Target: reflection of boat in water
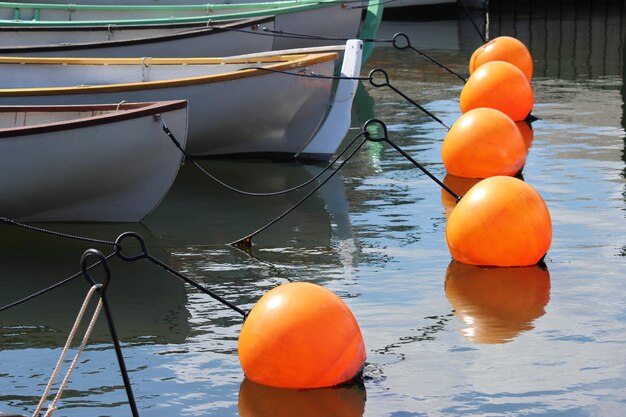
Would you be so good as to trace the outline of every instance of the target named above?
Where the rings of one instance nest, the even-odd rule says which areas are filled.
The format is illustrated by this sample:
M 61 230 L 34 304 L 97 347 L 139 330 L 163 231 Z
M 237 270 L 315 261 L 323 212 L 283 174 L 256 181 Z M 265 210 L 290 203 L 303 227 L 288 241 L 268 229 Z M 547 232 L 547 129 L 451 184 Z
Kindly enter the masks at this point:
M 225 244 L 237 240 L 269 222 L 293 206 L 319 183 L 315 182 L 301 190 L 284 195 L 267 197 L 256 197 L 239 194 L 226 188 L 204 174 L 191 163 L 186 163 L 181 169 L 172 189 L 156 210 L 143 221 L 145 225 L 165 247 Z M 302 205 L 254 239 L 254 243 L 278 242 L 292 246 L 314 246 L 329 245 L 333 226 L 342 240 L 351 236 L 344 186 L 339 174 L 335 176 Z M 259 160 L 199 160 L 200 165 L 207 171 L 225 183 L 244 191 L 262 193 L 280 191 L 303 183 L 321 171 L 322 167 L 291 162 L 278 164 Z
M 445 284 L 445 294 L 455 310 L 455 315 L 468 325 L 460 332 L 469 340 L 476 343 L 488 344 L 509 342 L 521 333 L 535 328 L 532 322 L 545 314 L 545 306 L 549 303 L 550 291 L 550 278 L 548 270 L 538 266 L 502 268 L 470 266 L 453 260 L 448 267 Z
M 413 16 L 404 14 L 396 17 L 401 10 L 395 10 L 390 19 L 382 20 L 377 33 L 377 39 L 392 39 L 395 34 L 404 33 L 409 38 L 411 45 L 419 49 L 427 45 L 428 49 L 447 50 L 457 51 L 462 50 L 470 50 L 479 47 L 482 42 L 472 22 L 461 8 L 441 17 L 434 17 L 420 13 Z M 483 10 L 472 9 L 470 13 L 473 20 L 481 30 L 485 32 L 486 15 Z M 392 43 L 382 43 L 381 48 L 392 47 Z M 385 4 L 385 10 L 389 5 Z
M 110 305 L 120 339 L 124 342 L 138 342 L 143 344 L 162 343 L 179 343 L 184 341 L 189 329 L 185 290 L 182 282 L 160 269 L 145 262 L 127 263 L 115 258 L 110 261 L 112 278 L 108 293 Z M 52 348 L 63 346 L 90 285 L 80 276 L 72 281 L 46 294 L 0 313 L 0 349 L 24 349 L 27 343 L 29 347 Z M 38 240 L 42 235 L 24 231 L 23 243 L 29 237 L 32 247 L 3 247 L 0 253 L 0 263 L 2 267 L 2 289 L 0 293 L 0 306 L 4 306 L 50 286 L 80 271 L 80 261 L 82 253 L 94 244 L 80 242 L 69 246 L 67 240 L 57 238 L 38 244 Z M 98 323 L 90 340 L 94 343 L 111 343 L 111 338 L 103 318 Z M 155 256 L 164 257 L 152 246 L 149 251 Z M 97 279 L 102 276 L 95 269 L 93 275 Z M 111 253 L 113 249 L 102 247 L 103 252 Z
M 293 416 L 295 412 L 301 417 L 362 417 L 365 410 L 366 392 L 363 386 L 350 386 L 308 390 L 301 390 L 269 387 L 244 379 L 240 387 L 238 406 L 240 417 L 284 417 Z

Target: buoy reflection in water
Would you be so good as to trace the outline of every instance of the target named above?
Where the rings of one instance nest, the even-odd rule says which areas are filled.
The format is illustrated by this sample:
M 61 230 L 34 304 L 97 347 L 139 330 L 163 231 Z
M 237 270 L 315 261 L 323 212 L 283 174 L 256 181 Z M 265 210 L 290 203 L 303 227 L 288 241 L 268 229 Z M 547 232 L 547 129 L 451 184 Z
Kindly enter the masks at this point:
M 461 197 L 465 194 L 476 184 L 482 179 L 478 178 L 470 178 L 458 177 L 447 173 L 443 180 L 443 183 L 456 194 Z M 449 192 L 442 188 L 441 195 L 442 204 L 446 218 L 447 219 L 457 203 L 457 201 Z
M 534 132 L 531 123 L 524 121 L 519 121 L 515 123 L 519 130 L 521 134 L 525 144 L 527 151 L 531 148 L 534 138 Z
M 533 322 L 544 315 L 550 296 L 550 275 L 547 268 L 537 266 L 504 268 L 498 267 L 483 267 L 464 264 L 453 260 L 448 267 L 445 280 L 445 294 L 455 310 L 455 315 L 468 326 L 460 331 L 467 340 L 476 343 L 485 344 L 508 343 L 523 332 L 534 329 Z
M 365 409 L 366 394 L 364 386 L 356 385 L 329 388 L 306 390 L 271 387 L 255 383 L 245 378 L 240 387 L 238 404 L 239 416 L 244 417 L 290 417 L 296 415 L 300 417 L 359 417 L 363 416 Z

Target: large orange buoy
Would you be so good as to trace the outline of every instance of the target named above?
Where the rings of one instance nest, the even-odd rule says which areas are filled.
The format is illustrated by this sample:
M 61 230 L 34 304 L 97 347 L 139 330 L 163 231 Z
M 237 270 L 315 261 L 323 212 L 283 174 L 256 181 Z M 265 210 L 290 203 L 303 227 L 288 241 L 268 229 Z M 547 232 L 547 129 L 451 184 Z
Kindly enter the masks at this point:
M 447 173 L 443 180 L 443 184 L 453 191 L 457 196 L 462 196 L 468 192 L 474 185 L 482 180 L 478 178 L 466 178 L 454 176 Z M 457 199 L 442 187 L 441 192 L 442 207 L 443 206 L 445 217 L 448 218 L 450 214 L 457 204 Z
M 469 70 L 471 75 L 478 67 L 488 62 L 495 61 L 505 61 L 514 65 L 522 71 L 529 82 L 532 78 L 533 68 L 533 62 L 532 57 L 528 49 L 522 42 L 515 38 L 507 36 L 500 36 L 488 42 L 475 50 L 470 59 Z
M 301 390 L 273 387 L 257 384 L 245 378 L 240 387 L 238 403 L 238 409 L 240 417 L 291 417 L 295 415 L 299 417 L 362 417 L 365 410 L 366 393 L 363 387 L 355 386 L 347 386 L 309 390 Z
M 550 275 L 547 269 L 536 266 L 505 268 L 483 267 L 463 264 L 453 260 L 448 267 L 445 282 L 445 293 L 454 309 L 454 314 L 468 326 L 460 331 L 465 338 L 475 343 L 507 343 L 518 335 L 533 328 L 533 321 L 545 314 L 545 308 L 550 298 Z
M 529 81 L 519 69 L 510 63 L 502 61 L 492 61 L 481 65 L 468 79 L 460 95 L 460 106 L 463 113 L 476 108 L 484 107 L 495 108 L 505 113 L 514 121 L 520 121 L 525 120 L 532 110 L 534 103 L 534 95 Z
M 270 386 L 286 388 L 314 388 L 331 387 L 350 381 L 356 377 L 362 369 L 366 357 L 364 343 L 359 327 L 351 311 L 339 297 L 329 290 L 315 284 L 298 282 L 285 284 L 271 290 L 260 299 L 250 312 L 245 321 L 240 334 L 238 347 L 240 363 L 247 378 L 255 382 Z
M 476 108 L 465 113 L 452 125 L 443 142 L 442 149 L 442 157 L 444 165 L 448 173 L 459 177 L 476 178 L 485 178 L 498 175 L 506 175 L 513 176 L 520 172 L 526 161 L 527 150 L 520 131 L 514 122 L 507 115 L 500 111 L 492 108 Z
M 497 176 L 480 181 L 466 193 L 449 216 L 446 231 L 446 239 L 451 255 L 456 260 L 467 264 L 489 266 L 527 266 L 537 264 L 549 249 L 552 237 L 552 228 L 550 214 L 541 196 L 529 185 L 515 177 Z

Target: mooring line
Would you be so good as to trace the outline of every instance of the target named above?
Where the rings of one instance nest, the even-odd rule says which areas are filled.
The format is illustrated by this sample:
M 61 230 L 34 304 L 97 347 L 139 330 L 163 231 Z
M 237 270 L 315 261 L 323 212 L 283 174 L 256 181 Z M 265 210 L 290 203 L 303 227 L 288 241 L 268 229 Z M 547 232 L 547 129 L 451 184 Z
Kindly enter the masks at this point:
M 451 195 L 455 200 L 460 201 L 461 197 L 458 195 L 437 178 L 409 155 L 401 148 L 389 139 L 387 128 L 384 122 L 383 122 L 378 119 L 370 119 L 365 123 L 364 127 L 368 140 L 375 142 L 386 142 L 391 146 L 415 166 L 418 168 L 435 182 L 443 189 Z M 383 133 L 383 137 L 372 138 L 369 132 L 368 127 L 371 125 L 378 125 L 380 129 Z
M 92 297 L 98 287 L 94 284 L 89 290 L 82 304 L 59 357 L 34 413 L 33 416 L 38 417 L 48 397 L 52 387 L 60 371 L 73 340 L 83 319 L 85 312 Z M 100 300 L 97 305 L 77 351 L 62 381 L 52 402 L 47 408 L 45 417 L 51 417 L 58 408 L 58 404 L 72 374 L 76 367 L 77 362 L 80 356 L 83 352 L 87 342 L 93 330 L 96 321 L 99 316 L 102 306 L 102 300 Z
M 368 38 L 362 38 L 354 37 L 350 38 L 342 37 L 333 37 L 329 36 L 315 35 L 271 29 L 266 27 L 259 27 L 255 30 L 231 28 L 218 28 L 224 30 L 260 36 L 268 36 L 291 39 L 298 39 L 313 40 L 328 41 L 347 42 L 348 40 L 357 38 L 363 42 L 380 43 L 392 43 L 394 39 Z M 360 8 L 359 6 L 354 8 Z
M 4 311 L 38 297 L 59 287 L 84 274 L 82 270 L 50 286 L 29 295 L 21 299 L 6 305 L 0 308 L 0 312 Z M 100 261 L 99 261 L 87 267 L 86 267 L 88 271 L 100 265 Z M 117 254 L 114 252 L 105 257 L 106 260 L 108 260 Z
M 455 76 L 465 83 L 467 82 L 467 78 L 462 76 L 461 75 L 442 64 L 423 52 L 412 46 L 408 36 L 403 33 L 398 33 L 394 35 L 392 40 L 394 48 L 400 50 L 404 50 L 409 49 L 413 51 L 425 59 L 443 69 L 449 73 Z M 403 40 L 404 42 L 399 41 Z
M 89 249 L 83 253 L 81 260 L 81 265 L 82 273 L 88 283 L 94 286 L 99 294 L 105 313 L 110 334 L 114 344 L 114 348 L 123 380 L 127 396 L 133 417 L 139 417 L 138 411 L 124 359 L 118 335 L 114 323 L 106 292 L 111 280 L 111 274 L 107 259 L 101 252 L 95 249 Z M 103 284 L 98 283 L 90 276 L 87 264 L 87 259 L 91 256 L 95 256 L 98 260 L 97 264 L 102 265 L 105 271 L 105 280 Z M 116 255 L 119 249 L 116 241 Z
M 20 222 L 16 220 L 5 217 L 0 217 L 0 222 L 10 225 L 17 226 L 24 229 L 59 237 L 71 239 L 81 241 L 109 245 L 115 245 L 116 242 L 77 235 L 65 233 L 43 228 L 34 226 Z
M 333 76 L 318 74 L 311 72 L 310 74 L 302 73 L 296 73 L 269 68 L 259 67 L 247 67 L 241 69 L 244 70 L 252 69 L 278 73 L 288 75 L 299 77 L 328 79 L 339 80 L 343 79 L 348 80 L 369 81 L 371 85 L 378 88 L 383 87 L 387 87 L 403 98 L 408 102 L 423 112 L 436 121 L 448 130 L 451 128 L 448 125 L 428 110 L 410 98 L 404 93 L 389 82 L 389 77 L 387 73 L 384 69 L 378 68 L 372 69 L 367 77 L 355 77 Z M 376 81 L 375 76 L 378 73 L 383 74 L 384 82 Z
M 19 300 L 6 305 L 0 308 L 0 312 L 24 303 L 53 290 L 83 275 L 87 274 L 88 281 L 92 279 L 88 276 L 88 271 L 104 263 L 108 271 L 108 264 L 105 264 L 111 257 L 116 256 L 127 262 L 133 262 L 142 259 L 146 259 L 198 289 L 218 301 L 245 317 L 247 316 L 247 312 L 215 293 L 201 285 L 181 272 L 152 256 L 148 253 L 145 241 L 141 235 L 135 232 L 129 231 L 121 234 L 114 243 L 116 251 L 106 256 L 102 255 L 100 260 L 88 266 L 83 262 L 81 271 L 51 286 L 36 292 Z M 131 237 L 137 239 L 141 252 L 134 255 L 128 255 L 123 252 L 124 249 L 121 244 L 123 240 Z
M 293 211 L 317 191 L 337 173 L 356 153 L 363 145 L 367 140 L 366 136 L 340 165 L 334 170 L 330 174 L 326 179 L 319 184 L 300 200 L 293 206 L 271 221 L 253 232 L 237 240 L 230 243 L 230 245 L 241 249 L 251 248 L 252 244 L 252 238 L 277 222 Z M 361 132 L 355 139 L 365 135 L 365 132 Z
M 357 138 L 364 136 L 364 138 L 350 154 L 326 179 L 290 208 L 263 226 L 243 237 L 230 243 L 230 245 L 238 248 L 244 250 L 251 248 L 252 244 L 252 238 L 270 227 L 293 211 L 324 185 L 333 176 L 342 169 L 345 165 L 367 141 L 376 142 L 386 142 L 415 166 L 418 168 L 454 198 L 458 201 L 462 198 L 443 183 L 401 148 L 389 139 L 386 125 L 381 121 L 377 119 L 370 119 L 364 125 L 362 132 L 357 135 Z M 369 131 L 375 129 L 376 124 L 383 133 L 382 137 L 372 137 Z
M 254 197 L 271 197 L 283 195 L 296 191 L 298 191 L 312 183 L 318 179 L 334 165 L 347 151 L 355 142 L 356 138 L 349 144 L 331 161 L 317 174 L 301 184 L 285 189 L 279 191 L 262 193 L 245 191 L 232 186 L 219 179 L 204 169 L 192 156 L 187 153 L 168 127 L 166 122 L 161 114 L 155 116 L 160 123 L 164 131 L 183 155 L 185 159 L 189 161 L 205 175 L 222 186 L 229 190 L 242 195 Z
M 482 33 L 474 19 L 471 15 L 464 1 L 465 0 L 458 0 L 459 2 L 462 6 L 466 14 L 470 20 L 481 40 L 485 43 L 487 42 L 487 37 Z
M 375 68 L 370 72 L 369 79 L 370 83 L 375 87 L 387 87 L 399 95 L 411 104 L 423 112 L 436 121 L 444 127 L 449 130 L 450 128 L 449 126 L 431 112 L 410 98 L 405 94 L 394 86 L 390 84 L 389 79 L 387 72 L 383 69 L 379 68 Z M 385 82 L 379 82 L 375 80 L 375 74 L 382 73 Z
M 139 234 L 135 232 L 124 232 L 116 239 L 116 255 L 121 259 L 127 262 L 133 262 L 142 259 L 146 259 L 198 289 L 241 315 L 245 318 L 248 313 L 227 300 L 188 277 L 179 271 L 173 268 L 167 264 L 152 256 L 148 252 L 143 237 Z M 133 255 L 128 255 L 123 253 L 122 241 L 128 238 L 135 238 L 139 243 L 141 251 L 137 254 Z

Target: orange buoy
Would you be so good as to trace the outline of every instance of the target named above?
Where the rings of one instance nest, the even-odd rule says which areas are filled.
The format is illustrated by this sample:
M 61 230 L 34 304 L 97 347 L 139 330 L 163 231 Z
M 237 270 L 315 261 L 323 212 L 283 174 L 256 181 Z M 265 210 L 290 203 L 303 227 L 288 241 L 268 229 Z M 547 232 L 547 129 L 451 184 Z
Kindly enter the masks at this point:
M 255 383 L 245 378 L 239 389 L 238 409 L 240 417 L 292 417 L 297 412 L 298 417 L 320 417 L 324 416 L 347 417 L 362 417 L 365 410 L 366 393 L 363 388 L 356 386 L 347 386 L 309 390 L 301 390 L 271 387 Z
M 519 69 L 510 63 L 502 61 L 492 61 L 482 65 L 470 76 L 461 93 L 460 98 L 461 111 L 464 113 L 476 108 L 485 107 L 497 109 L 505 113 L 514 121 L 523 121 L 530 113 L 534 104 L 534 95 L 529 81 Z
M 471 188 L 482 179 L 476 178 L 466 178 L 454 176 L 447 173 L 443 180 L 443 184 L 453 191 L 457 196 L 463 196 Z M 441 191 L 441 198 L 445 216 L 447 219 L 452 211 L 457 205 L 457 200 L 448 192 L 442 188 Z
M 240 334 L 238 348 L 240 363 L 247 378 L 257 383 L 275 387 L 304 389 L 330 387 L 348 382 L 356 377 L 363 367 L 366 356 L 364 342 L 358 325 L 351 311 L 339 297 L 329 290 L 315 284 L 299 282 L 284 284 L 269 291 L 260 299 L 250 312 L 245 321 Z
M 518 121 L 520 122 L 515 122 L 516 126 L 517 126 L 524 141 L 527 151 L 531 148 L 534 137 L 534 132 L 532 126 L 529 122 L 525 121 Z
M 490 108 L 476 108 L 465 113 L 452 125 L 443 142 L 442 149 L 442 157 L 444 165 L 448 173 L 456 176 L 470 178 L 485 178 L 498 175 L 507 175 L 512 176 L 520 172 L 526 161 L 527 150 L 519 129 L 513 121 L 505 114 L 498 110 Z
M 454 309 L 454 314 L 468 326 L 460 331 L 465 338 L 475 343 L 491 344 L 509 342 L 521 333 L 532 329 L 534 321 L 545 314 L 545 308 L 550 298 L 550 275 L 547 269 L 536 266 L 505 268 L 482 267 L 463 264 L 453 260 L 448 267 L 445 282 L 445 293 Z
M 456 260 L 467 264 L 489 266 L 527 266 L 537 264 L 549 249 L 552 237 L 552 226 L 549 212 L 542 198 L 531 186 L 516 178 L 505 176 L 496 176 L 480 181 L 466 193 L 449 216 L 446 231 L 446 239 L 451 255 Z
M 469 70 L 471 75 L 478 67 L 488 62 L 497 61 L 503 61 L 508 62 L 514 65 L 522 71 L 529 82 L 532 78 L 533 68 L 533 62 L 532 57 L 528 49 L 522 42 L 515 38 L 507 36 L 500 36 L 488 42 L 475 50 L 470 59 Z

